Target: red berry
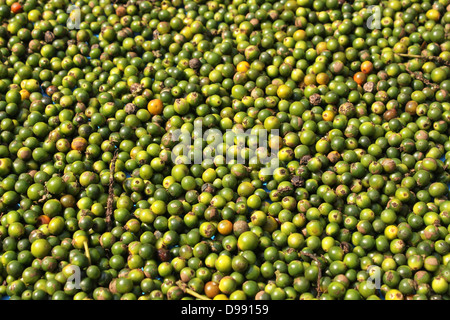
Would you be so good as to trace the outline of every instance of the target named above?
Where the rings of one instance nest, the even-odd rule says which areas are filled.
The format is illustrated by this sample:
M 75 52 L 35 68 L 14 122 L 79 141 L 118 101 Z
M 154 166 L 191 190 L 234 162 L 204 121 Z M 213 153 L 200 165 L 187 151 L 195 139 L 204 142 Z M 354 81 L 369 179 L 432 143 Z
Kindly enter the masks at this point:
M 22 11 L 22 7 L 20 3 L 16 2 L 14 3 L 13 3 L 11 7 L 11 11 L 14 13 L 18 13 Z

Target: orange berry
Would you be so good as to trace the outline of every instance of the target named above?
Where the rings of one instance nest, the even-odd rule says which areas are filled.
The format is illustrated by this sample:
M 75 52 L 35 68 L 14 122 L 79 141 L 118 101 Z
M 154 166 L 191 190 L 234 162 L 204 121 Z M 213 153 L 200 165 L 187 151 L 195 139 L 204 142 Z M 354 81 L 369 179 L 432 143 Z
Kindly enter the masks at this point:
M 46 215 L 40 215 L 37 219 L 37 224 L 38 226 L 42 225 L 47 224 L 50 222 L 50 217 Z
M 242 61 L 240 62 L 239 62 L 236 68 L 236 69 L 238 72 L 242 72 L 244 73 L 248 71 L 250 67 L 250 64 L 246 61 Z
M 318 74 L 317 73 L 316 80 L 319 85 L 327 85 L 329 83 L 330 79 L 327 73 L 323 72 L 322 72 Z
M 164 106 L 163 107 L 163 102 L 159 99 L 154 99 L 149 102 L 147 107 L 149 112 L 153 115 L 158 115 L 162 113 Z
M 231 221 L 227 220 L 223 220 L 218 223 L 217 228 L 218 232 L 223 235 L 227 235 L 231 233 L 233 230 L 233 224 Z
M 356 83 L 360 85 L 363 85 L 366 81 L 367 77 L 366 73 L 362 72 L 356 72 L 353 78 Z
M 88 144 L 87 140 L 85 138 L 81 137 L 77 137 L 72 141 L 71 146 L 71 148 L 74 150 L 83 151 L 85 150 Z
M 30 97 L 30 93 L 25 89 L 21 89 L 23 90 L 20 90 L 21 100 L 26 100 Z
M 373 65 L 372 62 L 368 61 L 364 61 L 361 65 L 361 71 L 366 74 L 367 74 L 371 73 L 373 69 Z
M 219 286 L 220 285 L 216 282 L 214 281 L 210 281 L 206 283 L 204 287 L 204 292 L 207 297 L 212 299 L 220 293 Z

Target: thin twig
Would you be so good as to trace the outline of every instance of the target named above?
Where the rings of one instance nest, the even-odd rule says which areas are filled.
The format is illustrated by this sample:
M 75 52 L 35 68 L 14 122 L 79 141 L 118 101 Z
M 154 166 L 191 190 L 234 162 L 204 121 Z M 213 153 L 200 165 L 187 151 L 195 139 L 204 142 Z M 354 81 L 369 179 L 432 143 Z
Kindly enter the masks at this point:
M 108 230 L 109 232 L 112 228 L 112 216 L 113 212 L 114 194 L 114 190 L 113 188 L 114 184 L 114 180 L 115 164 L 117 159 L 118 153 L 118 149 L 116 149 L 113 157 L 111 162 L 110 169 L 109 186 L 107 203 L 106 216 L 106 221 Z
M 422 81 L 424 83 L 429 86 L 434 87 L 437 89 L 439 89 L 439 85 L 435 84 L 436 83 L 431 82 L 427 79 L 425 79 L 422 73 L 423 72 L 416 71 L 418 72 L 414 72 L 409 69 L 407 65 L 405 65 L 406 69 L 407 72 L 411 75 Z
M 431 61 L 435 61 L 439 63 L 443 64 L 447 66 L 450 66 L 450 61 L 447 61 L 441 58 L 442 57 L 432 56 L 426 56 L 410 54 L 396 53 L 399 56 L 411 58 L 421 59 Z
M 211 300 L 211 299 L 203 295 L 201 295 L 192 290 L 188 288 L 187 289 L 186 287 L 185 292 L 201 300 Z
M 90 265 L 91 263 L 91 259 L 88 245 L 87 241 L 84 241 L 83 243 L 85 251 L 85 253 L 88 259 Z
M 50 198 L 50 193 L 47 188 L 46 183 L 44 186 L 45 193 L 41 198 L 36 201 L 39 202 L 39 203 L 47 200 Z
M 316 255 L 306 252 L 303 251 L 300 253 L 312 259 L 318 263 L 318 270 L 317 287 L 317 298 L 321 297 L 320 296 L 321 291 L 320 287 L 320 283 L 322 275 L 321 267 L 321 263 L 316 256 Z
M 188 288 L 185 283 L 179 281 L 175 284 L 177 284 L 179 288 L 183 290 L 183 292 L 184 292 L 197 298 L 201 300 L 211 300 L 211 299 L 194 291 L 194 290 Z

